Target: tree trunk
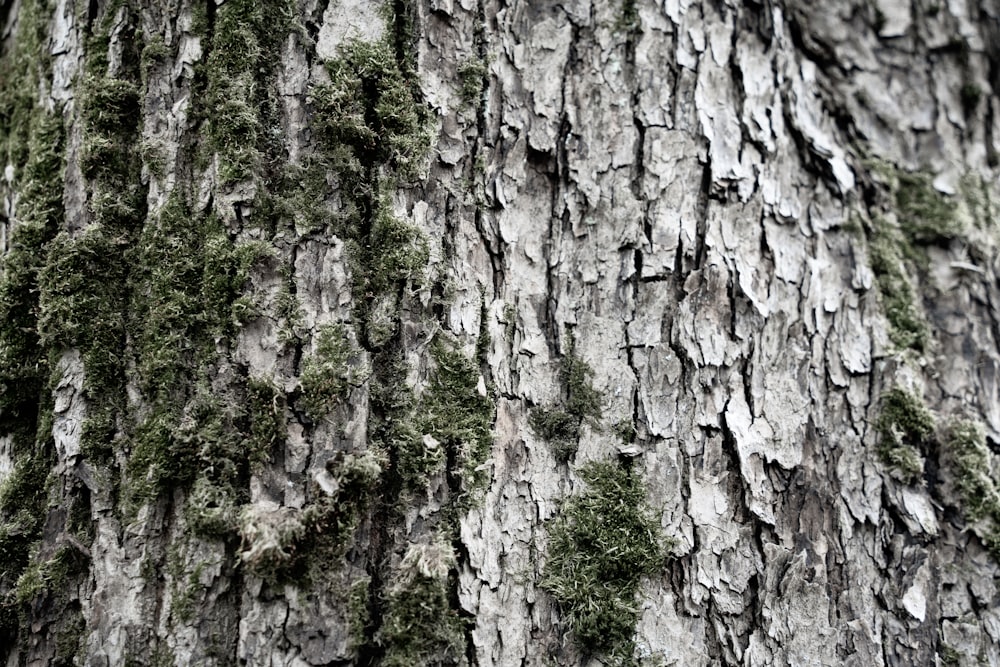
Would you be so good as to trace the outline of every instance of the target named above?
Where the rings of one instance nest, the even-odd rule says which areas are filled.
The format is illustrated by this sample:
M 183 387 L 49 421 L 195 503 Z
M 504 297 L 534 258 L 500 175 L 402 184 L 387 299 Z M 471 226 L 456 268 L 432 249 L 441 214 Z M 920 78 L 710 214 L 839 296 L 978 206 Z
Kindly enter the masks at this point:
M 0 244 L 0 654 L 12 665 L 944 665 L 1000 664 L 1000 478 L 1000 329 L 996 225 L 1000 5 L 992 1 L 840 2 L 500 2 L 309 0 L 6 0 L 0 3 L 0 145 L 5 166 Z

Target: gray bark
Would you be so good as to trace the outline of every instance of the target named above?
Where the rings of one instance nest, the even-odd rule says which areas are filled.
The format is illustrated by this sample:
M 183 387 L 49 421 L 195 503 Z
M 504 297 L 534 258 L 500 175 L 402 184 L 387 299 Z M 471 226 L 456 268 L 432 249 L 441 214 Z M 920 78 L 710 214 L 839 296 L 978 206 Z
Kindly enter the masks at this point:
M 0 412 L 0 587 L 5 664 L 339 665 L 344 664 L 596 665 L 614 661 L 656 665 L 1000 665 L 1000 612 L 996 582 L 1000 506 L 994 449 L 1000 441 L 996 200 L 1000 7 L 992 2 L 589 2 L 400 1 L 383 7 L 360 0 L 297 0 L 244 11 L 247 3 L 3 1 L 4 181 L 0 248 L 4 253 L 3 399 Z M 644 489 L 670 555 L 641 580 L 632 656 L 587 649 L 571 630 L 568 610 L 544 584 L 552 527 L 566 500 L 586 492 L 578 471 L 586 461 L 625 461 Z M 599 395 L 599 410 L 576 418 L 566 461 L 531 418 L 573 402 L 565 370 L 572 361 Z M 59 210 L 41 242 L 18 255 L 17 228 L 52 215 L 37 191 L 55 177 Z M 477 458 L 470 420 L 481 398 L 491 426 L 489 452 Z M 376 60 L 351 49 L 385 43 L 390 64 L 372 76 L 356 73 Z M 464 358 L 474 381 L 442 388 L 447 370 Z M 119 81 L 137 91 L 135 114 L 116 107 Z M 934 421 L 930 433 L 908 425 L 922 405 Z M 886 407 L 903 394 L 917 401 L 901 417 Z M 42 118 L 52 119 L 61 140 L 43 142 Z M 353 75 L 361 83 L 342 97 L 330 92 Z M 22 255 L 37 268 L 15 283 Z M 59 172 L 44 171 L 45 150 L 56 154 Z

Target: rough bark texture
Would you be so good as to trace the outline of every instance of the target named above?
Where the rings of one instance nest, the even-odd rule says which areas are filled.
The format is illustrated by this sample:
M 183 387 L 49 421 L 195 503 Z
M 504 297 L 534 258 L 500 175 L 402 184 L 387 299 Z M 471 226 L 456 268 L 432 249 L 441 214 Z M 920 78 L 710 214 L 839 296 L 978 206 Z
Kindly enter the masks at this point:
M 598 665 L 1000 665 L 997 556 L 1000 552 L 1000 369 L 995 175 L 1000 138 L 1000 4 L 987 0 L 561 2 L 250 0 L 7 0 L 1 3 L 0 111 L 4 205 L 0 226 L 0 654 L 12 665 Z M 599 611 L 588 626 L 578 601 Z

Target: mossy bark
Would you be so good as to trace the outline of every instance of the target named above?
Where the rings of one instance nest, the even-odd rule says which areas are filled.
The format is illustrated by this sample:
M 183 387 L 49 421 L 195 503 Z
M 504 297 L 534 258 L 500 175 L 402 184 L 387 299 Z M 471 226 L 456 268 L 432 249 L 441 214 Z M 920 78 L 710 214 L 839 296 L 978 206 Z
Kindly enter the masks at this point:
M 505 3 L 201 0 L 21 0 L 0 6 L 0 656 L 10 664 L 189 665 L 911 664 L 1000 662 L 995 615 L 1000 534 L 998 321 L 996 80 L 998 7 L 986 4 L 844 6 L 787 0 L 765 3 Z

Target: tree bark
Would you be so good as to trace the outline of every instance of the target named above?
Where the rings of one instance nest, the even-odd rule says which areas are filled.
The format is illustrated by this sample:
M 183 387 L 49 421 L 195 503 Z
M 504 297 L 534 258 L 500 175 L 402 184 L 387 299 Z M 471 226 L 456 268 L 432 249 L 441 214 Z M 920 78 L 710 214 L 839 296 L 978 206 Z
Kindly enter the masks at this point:
M 991 1 L 570 2 L 249 0 L 6 0 L 0 4 L 0 146 L 4 163 L 0 290 L 0 655 L 8 665 L 946 665 L 999 664 L 1000 438 L 996 197 L 1000 5 Z

